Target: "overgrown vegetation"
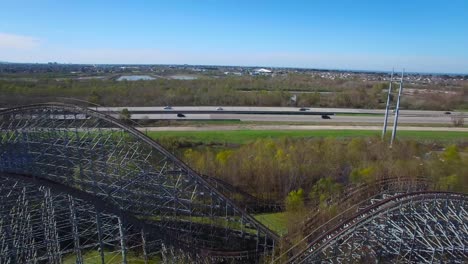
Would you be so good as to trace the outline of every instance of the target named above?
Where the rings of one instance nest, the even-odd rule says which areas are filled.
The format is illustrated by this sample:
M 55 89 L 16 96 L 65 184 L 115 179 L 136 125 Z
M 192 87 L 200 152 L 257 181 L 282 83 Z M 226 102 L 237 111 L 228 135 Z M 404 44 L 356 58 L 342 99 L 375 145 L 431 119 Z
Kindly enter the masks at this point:
M 338 139 L 332 138 L 310 139 L 302 138 L 260 139 L 233 149 L 215 149 L 211 148 L 187 149 L 182 156 L 192 166 L 202 173 L 219 177 L 259 197 L 276 200 L 292 199 L 298 195 L 288 196 L 293 191 L 304 193 L 303 197 L 309 197 L 319 203 L 326 199 L 325 195 L 332 195 L 338 192 L 342 185 L 359 184 L 386 178 L 415 177 L 428 177 L 435 182 L 439 182 L 440 189 L 466 192 L 468 184 L 468 156 L 464 151 L 453 145 L 444 149 L 439 146 L 408 140 L 399 141 L 391 148 L 377 137 L 368 138 Z M 296 204 L 290 208 L 297 208 Z
M 465 144 L 451 145 L 430 144 L 409 140 L 398 141 L 391 147 L 377 137 L 366 137 L 347 139 L 329 138 L 298 138 L 260 139 L 232 148 L 208 148 L 186 149 L 182 158 L 201 173 L 218 177 L 258 197 L 285 203 L 286 213 L 274 214 L 258 218 L 281 233 L 298 232 L 310 206 L 318 206 L 331 215 L 338 213 L 335 207 L 329 202 L 340 196 L 346 187 L 357 186 L 387 178 L 425 178 L 431 181 L 437 190 L 468 192 L 468 149 Z

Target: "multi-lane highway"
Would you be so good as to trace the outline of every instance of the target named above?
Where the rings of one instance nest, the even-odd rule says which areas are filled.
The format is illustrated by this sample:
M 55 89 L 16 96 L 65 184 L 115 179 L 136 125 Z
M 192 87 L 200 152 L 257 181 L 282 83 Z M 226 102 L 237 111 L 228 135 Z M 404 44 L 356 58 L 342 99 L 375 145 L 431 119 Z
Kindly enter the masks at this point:
M 158 107 L 102 107 L 92 108 L 101 111 L 111 111 L 118 112 L 125 108 L 126 108 L 133 113 L 169 113 L 173 112 L 192 113 L 214 113 L 218 114 L 229 113 L 240 113 L 244 114 L 253 113 L 259 114 L 260 113 L 300 114 L 307 115 L 315 115 L 319 113 L 355 114 L 385 114 L 385 109 L 367 109 L 345 108 L 309 108 L 287 107 L 255 107 L 233 106 L 178 106 L 166 107 L 162 106 Z M 400 110 L 400 115 L 445 115 L 447 111 L 417 110 Z M 453 114 L 458 112 L 449 112 Z
M 171 120 L 175 119 L 182 120 L 234 120 L 247 121 L 270 122 L 306 122 L 351 123 L 382 123 L 384 116 L 339 116 L 341 115 L 330 116 L 330 119 L 324 119 L 319 115 L 280 115 L 258 114 L 184 114 L 184 117 L 181 117 L 176 114 L 133 114 L 131 119 L 154 119 Z M 445 124 L 449 125 L 452 124 L 451 116 L 406 116 L 402 115 L 399 119 L 399 123 L 412 124 Z M 393 123 L 393 114 L 389 119 L 389 123 Z M 464 119 L 468 122 L 468 117 Z
M 336 108 L 307 108 L 283 107 L 228 107 L 204 106 L 200 107 L 178 106 L 172 107 L 137 107 L 127 107 L 97 108 L 98 111 L 112 113 L 116 113 L 126 108 L 130 111 L 132 119 L 171 120 L 234 120 L 247 121 L 270 122 L 279 122 L 344 123 L 382 123 L 383 121 L 385 110 L 381 109 L 358 109 Z M 399 122 L 402 124 L 426 124 L 449 125 L 453 125 L 453 118 L 462 114 L 466 124 L 468 121 L 468 113 L 439 111 L 409 110 L 400 110 Z M 389 118 L 389 122 L 392 123 L 394 118 L 393 112 L 391 112 Z M 330 119 L 323 119 L 324 115 L 330 116 Z

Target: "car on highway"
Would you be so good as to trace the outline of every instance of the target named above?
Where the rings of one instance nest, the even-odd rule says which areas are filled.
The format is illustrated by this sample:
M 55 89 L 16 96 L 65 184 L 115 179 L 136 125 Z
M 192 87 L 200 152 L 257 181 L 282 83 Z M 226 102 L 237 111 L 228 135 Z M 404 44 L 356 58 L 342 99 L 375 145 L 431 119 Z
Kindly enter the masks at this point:
M 170 110 L 173 108 L 170 106 L 166 106 L 162 109 L 166 110 Z
M 324 119 L 331 119 L 331 117 L 327 115 L 322 115 L 321 118 Z
M 177 117 L 182 117 L 180 118 L 186 117 L 184 114 L 180 113 L 179 114 L 178 112 Z
M 217 107 L 216 110 L 218 111 L 220 111 L 225 110 L 221 107 Z
M 300 108 L 299 111 L 307 111 L 311 109 L 308 108 Z

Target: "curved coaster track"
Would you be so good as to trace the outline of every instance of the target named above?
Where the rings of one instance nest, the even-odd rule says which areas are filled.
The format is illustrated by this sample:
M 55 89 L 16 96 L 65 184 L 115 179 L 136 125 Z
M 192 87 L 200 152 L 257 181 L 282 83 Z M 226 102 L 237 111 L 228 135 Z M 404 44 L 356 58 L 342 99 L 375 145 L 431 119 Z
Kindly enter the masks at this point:
M 293 263 L 364 263 L 375 262 L 398 263 L 432 263 L 436 262 L 465 263 L 468 259 L 468 197 L 462 194 L 426 191 L 400 194 L 385 198 L 357 212 L 353 212 L 349 215 L 345 213 L 340 215 L 344 221 L 337 225 L 332 223 L 326 231 L 316 235 L 303 251 L 287 261 Z
M 177 247 L 187 244 L 186 251 L 196 256 L 206 256 L 212 259 L 220 257 L 252 258 L 256 259 L 263 254 L 272 252 L 279 237 L 248 214 L 185 164 L 159 145 L 137 130 L 109 116 L 81 107 L 59 104 L 40 104 L 8 109 L 0 112 L 1 139 L 0 144 L 0 171 L 30 178 L 40 190 L 44 181 L 53 183 L 68 191 L 75 190 L 90 196 L 113 210 L 124 226 L 130 217 L 144 223 L 148 222 L 159 231 L 152 233 L 166 245 Z M 17 224 L 14 219 L 10 219 L 21 206 L 12 202 L 4 206 L 2 212 L 2 234 L 6 239 L 0 252 L 1 256 L 13 263 L 22 249 L 30 247 L 30 240 L 22 240 L 17 236 L 28 231 L 19 229 L 52 223 L 57 216 L 42 213 L 47 210 L 64 211 L 69 210 L 70 205 L 63 202 L 50 204 L 42 203 L 40 210 L 25 213 L 28 224 Z M 68 243 L 71 238 L 67 232 L 61 232 L 58 228 L 73 231 L 73 223 L 67 222 L 63 226 L 51 225 L 31 239 L 46 244 L 54 240 L 55 246 L 33 247 L 32 260 L 42 259 L 57 260 L 77 245 Z M 80 240 L 91 240 L 81 225 L 90 221 L 87 214 L 75 214 L 77 223 L 76 234 Z M 39 204 L 32 198 L 42 196 L 38 195 L 24 198 L 29 204 Z M 15 195 L 7 193 L 15 201 Z M 120 246 L 123 253 L 125 247 Z
M 270 258 L 280 243 L 280 237 L 257 221 L 248 212 L 275 210 L 281 206 L 262 201 L 225 182 L 198 174 L 158 144 L 134 128 L 110 116 L 77 106 L 54 103 L 23 106 L 0 111 L 0 263 L 62 263 L 71 259 L 75 263 L 99 262 L 106 263 L 118 260 L 126 264 L 133 256 L 150 263 L 161 252 L 174 252 L 182 262 L 218 262 L 233 261 L 250 263 Z M 313 219 L 317 212 L 313 212 L 304 232 L 308 233 L 305 247 L 294 251 L 294 255 L 283 261 L 312 263 L 319 262 L 355 262 L 373 260 L 412 262 L 435 261 L 462 262 L 467 259 L 467 204 L 465 195 L 448 193 L 418 192 L 378 197 L 373 195 L 370 203 L 348 210 L 312 231 L 307 228 L 317 226 Z M 240 204 L 230 197 L 243 197 Z M 351 198 L 344 197 L 343 201 L 354 202 Z M 360 198 L 368 199 L 369 195 Z

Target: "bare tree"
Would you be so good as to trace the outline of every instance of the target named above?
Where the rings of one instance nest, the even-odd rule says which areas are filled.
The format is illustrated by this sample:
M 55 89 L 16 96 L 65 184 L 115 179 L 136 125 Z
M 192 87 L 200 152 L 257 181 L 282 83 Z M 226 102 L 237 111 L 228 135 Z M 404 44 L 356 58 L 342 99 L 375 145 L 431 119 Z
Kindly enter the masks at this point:
M 457 127 L 463 127 L 464 125 L 464 117 L 463 113 L 457 113 L 459 114 L 454 114 L 451 118 L 451 120 L 454 126 Z

